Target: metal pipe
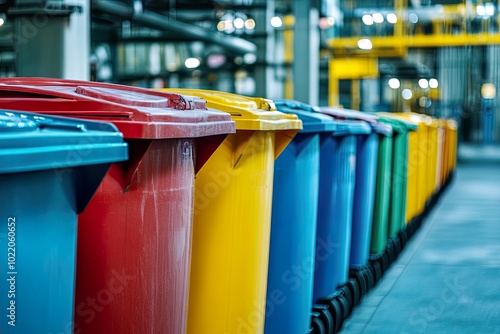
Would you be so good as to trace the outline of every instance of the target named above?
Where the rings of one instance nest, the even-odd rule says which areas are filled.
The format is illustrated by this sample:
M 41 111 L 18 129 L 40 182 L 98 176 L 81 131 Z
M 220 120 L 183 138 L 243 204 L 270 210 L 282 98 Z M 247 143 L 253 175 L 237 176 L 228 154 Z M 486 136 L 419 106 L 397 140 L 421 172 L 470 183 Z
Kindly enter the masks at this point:
M 221 33 L 211 31 L 185 23 L 174 20 L 160 14 L 146 10 L 141 13 L 134 13 L 133 8 L 124 4 L 113 1 L 92 0 L 92 11 L 98 11 L 132 21 L 145 26 L 167 32 L 169 32 L 184 36 L 190 39 L 194 39 L 211 43 L 221 46 L 227 51 L 238 54 L 255 53 L 257 48 L 255 44 L 240 38 L 222 35 Z

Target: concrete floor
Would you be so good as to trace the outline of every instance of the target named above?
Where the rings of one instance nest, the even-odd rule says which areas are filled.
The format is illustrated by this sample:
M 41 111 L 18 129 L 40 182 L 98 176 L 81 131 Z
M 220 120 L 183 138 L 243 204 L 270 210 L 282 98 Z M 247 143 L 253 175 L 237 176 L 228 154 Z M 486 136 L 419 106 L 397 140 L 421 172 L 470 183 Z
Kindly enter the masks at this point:
M 341 333 L 348 334 L 395 333 L 399 334 L 420 333 L 500 334 L 500 158 L 493 156 L 479 161 L 468 155 L 461 162 L 457 169 L 456 178 L 434 209 L 425 219 L 422 226 L 408 243 L 398 259 L 392 265 L 378 285 L 369 292 L 347 321 Z

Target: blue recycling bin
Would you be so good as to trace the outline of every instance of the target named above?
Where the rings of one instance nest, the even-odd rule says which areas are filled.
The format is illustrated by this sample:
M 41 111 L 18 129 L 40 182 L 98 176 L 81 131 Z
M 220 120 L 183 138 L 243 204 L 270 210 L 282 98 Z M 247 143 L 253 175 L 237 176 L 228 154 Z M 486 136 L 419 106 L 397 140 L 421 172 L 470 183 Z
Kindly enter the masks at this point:
M 310 314 L 312 307 L 312 297 L 316 234 L 316 227 L 318 207 L 320 159 L 320 135 L 330 136 L 336 129 L 336 123 L 331 117 L 321 114 L 319 110 L 297 101 L 287 100 L 274 100 L 278 111 L 296 114 L 303 121 L 303 128 L 275 161 L 271 232 L 265 326 L 265 333 L 305 334 L 310 328 Z
M 333 108 L 321 108 L 321 112 L 339 119 L 343 119 L 363 121 L 370 125 L 372 130 L 369 135 L 357 136 L 356 183 L 354 193 L 354 203 L 353 207 L 351 245 L 350 254 L 350 267 L 356 269 L 364 267 L 368 264 L 370 252 L 371 233 L 374 211 L 379 140 L 379 136 L 392 136 L 392 127 L 388 124 L 378 122 L 378 117 L 374 115 L 352 110 Z
M 338 121 L 336 131 L 328 135 L 322 135 L 320 154 L 320 184 L 318 212 L 313 300 L 314 304 L 333 294 L 339 286 L 344 284 L 348 281 L 349 259 L 350 251 L 355 180 L 357 137 L 361 135 L 365 136 L 371 133 L 371 128 L 366 122 L 345 120 L 347 121 Z
M 128 159 L 127 147 L 120 132 L 111 124 L 61 118 L 20 112 L 0 111 L 0 266 L 3 272 L 3 278 L 0 282 L 1 302 L 4 313 L 0 326 L 0 333 L 72 333 L 76 260 L 77 214 L 83 211 L 112 163 Z

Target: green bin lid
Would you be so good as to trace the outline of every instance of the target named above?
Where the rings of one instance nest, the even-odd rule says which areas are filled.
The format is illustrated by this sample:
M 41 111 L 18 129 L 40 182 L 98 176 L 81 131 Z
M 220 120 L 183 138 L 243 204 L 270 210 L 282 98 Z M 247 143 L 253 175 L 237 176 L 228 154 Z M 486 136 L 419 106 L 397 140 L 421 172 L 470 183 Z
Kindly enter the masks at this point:
M 408 120 L 405 120 L 400 117 L 398 117 L 388 112 L 377 112 L 376 114 L 379 118 L 380 121 L 391 125 L 394 131 L 401 133 L 402 132 L 415 131 L 418 129 L 418 125 Z
M 0 114 L 0 174 L 7 174 L 54 169 L 54 170 L 79 166 L 103 164 L 127 160 L 128 156 L 127 144 L 123 142 L 123 137 L 114 125 L 108 123 L 58 117 L 4 110 Z

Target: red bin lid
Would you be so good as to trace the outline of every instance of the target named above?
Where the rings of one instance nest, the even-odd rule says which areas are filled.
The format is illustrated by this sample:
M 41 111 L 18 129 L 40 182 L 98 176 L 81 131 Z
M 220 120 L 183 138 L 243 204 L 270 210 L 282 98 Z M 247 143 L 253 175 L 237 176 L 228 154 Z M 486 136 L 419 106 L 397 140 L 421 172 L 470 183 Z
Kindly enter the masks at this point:
M 235 123 L 227 113 L 207 108 L 204 100 L 196 97 L 160 91 L 121 85 L 86 81 L 69 80 L 46 78 L 1 78 L 0 83 L 0 109 L 18 110 L 70 117 L 75 117 L 110 122 L 117 126 L 126 138 L 160 139 L 165 138 L 190 138 L 235 133 Z

